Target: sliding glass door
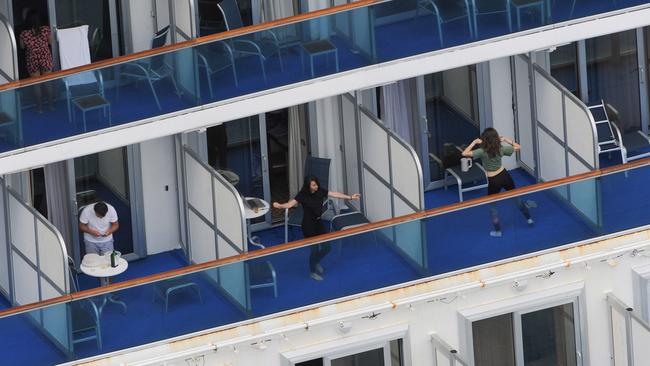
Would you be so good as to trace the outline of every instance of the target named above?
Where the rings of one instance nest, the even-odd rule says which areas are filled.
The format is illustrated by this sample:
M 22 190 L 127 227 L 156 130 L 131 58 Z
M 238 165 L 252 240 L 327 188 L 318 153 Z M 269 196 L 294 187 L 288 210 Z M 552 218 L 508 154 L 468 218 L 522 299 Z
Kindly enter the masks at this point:
M 639 86 L 639 74 L 636 30 L 631 30 L 586 40 L 586 52 L 588 87 L 588 105 L 598 104 L 603 101 L 612 107 L 612 114 L 609 118 L 615 120 L 623 133 L 631 132 L 643 129 L 641 125 L 641 110 Z
M 102 201 L 113 206 L 117 212 L 119 225 L 119 230 L 113 234 L 115 250 L 120 251 L 127 260 L 136 259 L 146 255 L 145 245 L 141 241 L 133 239 L 139 236 L 140 228 L 138 222 L 136 206 L 138 201 L 133 193 L 139 179 L 131 167 L 132 155 L 132 147 L 123 147 L 75 158 L 68 162 L 68 175 L 71 186 L 71 194 L 76 204 L 73 208 L 76 212 L 73 235 L 75 258 L 78 264 L 85 253 L 82 234 L 76 229 L 78 224 L 78 215 L 85 206 L 94 204 Z
M 289 109 L 282 109 L 226 122 L 219 125 L 207 128 L 205 135 L 205 158 L 208 164 L 224 176 L 238 191 L 244 197 L 260 198 L 268 202 L 285 202 L 290 198 L 289 187 L 290 170 L 289 165 L 289 136 L 290 132 L 289 119 Z M 268 215 L 252 220 L 252 230 L 267 228 L 272 224 L 284 220 L 284 214 L 282 210 L 271 209 Z M 301 129 L 304 122 L 301 118 L 297 123 L 293 124 L 294 128 Z M 203 142 L 199 142 L 195 148 L 200 156 Z M 299 140 L 301 144 L 305 142 L 304 138 Z
M 260 198 L 268 202 L 271 200 L 268 169 L 268 144 L 266 136 L 266 120 L 265 115 L 257 115 L 227 122 L 220 125 L 208 128 L 206 132 L 207 159 L 209 164 L 225 177 L 237 190 L 244 197 Z M 265 216 L 251 220 L 254 228 L 271 222 L 269 213 Z
M 116 0 L 48 0 L 48 5 L 50 9 L 50 22 L 53 29 L 60 29 L 72 27 L 80 25 L 88 25 L 88 34 L 91 62 L 112 58 L 120 55 L 122 47 L 121 45 L 122 31 L 118 20 L 120 12 L 120 1 Z M 55 50 L 55 56 L 58 56 L 58 50 Z
M 444 168 L 443 163 L 446 154 L 457 146 L 467 144 L 480 135 L 480 124 L 478 102 L 477 77 L 476 65 L 471 65 L 424 76 L 424 87 L 426 108 L 428 160 L 429 166 L 429 182 L 438 182 L 429 185 L 429 188 L 436 188 L 442 185 Z
M 543 366 L 547 365 L 562 366 L 573 366 L 582 365 L 581 352 L 580 329 L 578 319 L 577 300 L 552 306 L 548 305 L 504 314 L 472 322 L 472 341 L 474 362 L 474 366 Z

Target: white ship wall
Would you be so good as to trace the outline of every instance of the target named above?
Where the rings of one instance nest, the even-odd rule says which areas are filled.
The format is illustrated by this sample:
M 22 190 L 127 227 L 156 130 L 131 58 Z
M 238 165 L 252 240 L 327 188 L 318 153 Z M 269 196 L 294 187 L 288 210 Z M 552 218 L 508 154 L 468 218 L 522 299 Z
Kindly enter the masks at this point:
M 291 365 L 289 359 L 313 358 L 383 340 L 404 338 L 405 365 L 434 365 L 431 334 L 435 333 L 459 352 L 460 357 L 470 361 L 471 321 L 546 304 L 555 305 L 558 300 L 578 297 L 582 365 L 610 365 L 611 345 L 608 309 L 606 294 L 611 292 L 629 306 L 633 306 L 647 318 L 647 282 L 641 278 L 650 275 L 650 229 L 620 237 L 471 271 L 378 293 L 333 302 L 311 310 L 297 309 L 290 313 L 237 327 L 233 326 L 172 342 L 162 342 L 91 363 L 91 365 L 178 365 L 250 365 L 279 366 Z M 520 287 L 514 289 L 515 280 Z

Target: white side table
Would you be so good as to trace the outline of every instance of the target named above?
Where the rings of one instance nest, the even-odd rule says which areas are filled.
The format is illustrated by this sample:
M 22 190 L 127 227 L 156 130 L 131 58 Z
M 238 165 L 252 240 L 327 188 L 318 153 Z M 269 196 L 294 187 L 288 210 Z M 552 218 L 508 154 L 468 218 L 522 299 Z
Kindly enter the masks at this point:
M 81 271 L 87 275 L 94 277 L 99 278 L 101 286 L 104 287 L 109 285 L 109 278 L 125 272 L 128 267 L 128 263 L 124 258 L 119 258 L 118 262 L 116 267 L 110 267 L 110 259 L 104 264 L 94 267 L 90 267 L 86 266 L 82 263 L 80 267 Z M 109 302 L 121 305 L 125 314 L 127 310 L 127 306 L 124 302 L 114 299 L 111 294 L 104 294 L 102 302 L 98 308 L 99 315 L 101 316 L 103 309 Z
M 259 242 L 259 238 L 255 237 L 251 235 L 250 226 L 250 220 L 266 215 L 269 211 L 270 207 L 269 203 L 264 200 L 257 198 L 258 200 L 262 202 L 264 206 L 255 210 L 249 208 L 244 204 L 245 215 L 247 227 L 247 231 L 249 243 L 253 245 L 262 248 L 266 247 Z M 244 199 L 246 200 L 255 198 L 251 197 L 246 197 Z

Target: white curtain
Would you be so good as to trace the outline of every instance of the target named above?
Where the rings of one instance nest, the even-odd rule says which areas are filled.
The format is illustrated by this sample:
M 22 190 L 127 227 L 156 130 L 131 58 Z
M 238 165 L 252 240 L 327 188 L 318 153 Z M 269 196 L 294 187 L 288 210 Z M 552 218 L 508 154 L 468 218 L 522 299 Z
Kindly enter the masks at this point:
M 395 83 L 389 84 L 382 87 L 382 120 L 387 127 L 413 146 L 413 135 L 410 122 L 412 118 L 412 100 L 414 100 L 410 80 L 402 80 Z
M 72 237 L 73 233 L 70 221 L 73 216 L 71 210 L 77 210 L 71 207 L 71 203 L 68 178 L 67 165 L 66 161 L 59 162 L 45 165 L 44 170 L 46 195 L 48 215 L 48 219 L 58 230 L 61 234 L 69 254 L 74 253 L 72 246 L 73 241 Z
M 305 124 L 306 122 L 304 105 L 290 107 L 288 114 L 289 138 L 289 154 L 288 158 L 289 174 L 289 187 L 290 197 L 294 197 L 298 192 L 301 187 L 304 177 L 304 162 L 306 155 L 306 133 Z

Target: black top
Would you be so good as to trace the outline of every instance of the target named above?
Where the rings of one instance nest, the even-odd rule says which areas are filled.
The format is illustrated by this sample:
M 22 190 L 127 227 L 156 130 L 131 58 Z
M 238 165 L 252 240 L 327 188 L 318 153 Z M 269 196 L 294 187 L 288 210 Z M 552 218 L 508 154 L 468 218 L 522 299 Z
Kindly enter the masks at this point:
M 328 195 L 328 189 L 319 188 L 316 192 L 312 193 L 308 191 L 301 191 L 296 195 L 295 200 L 301 204 L 303 208 L 303 218 L 302 223 L 303 235 L 306 237 L 320 234 L 322 224 L 320 222 L 320 217 L 322 214 L 322 206 L 324 201 Z

